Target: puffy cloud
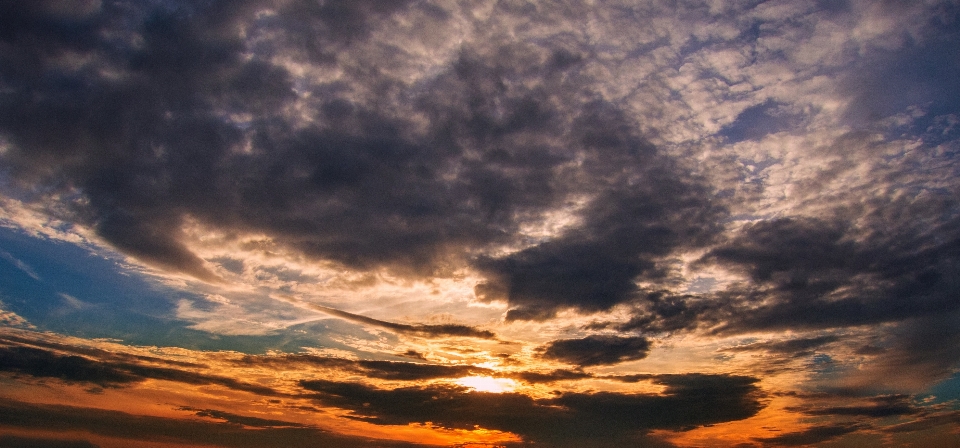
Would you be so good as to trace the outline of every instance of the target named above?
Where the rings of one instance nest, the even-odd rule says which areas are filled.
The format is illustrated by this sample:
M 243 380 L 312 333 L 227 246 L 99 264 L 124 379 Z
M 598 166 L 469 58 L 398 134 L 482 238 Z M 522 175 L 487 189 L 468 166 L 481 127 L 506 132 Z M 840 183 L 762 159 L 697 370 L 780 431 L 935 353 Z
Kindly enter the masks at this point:
M 579 339 L 564 339 L 552 341 L 541 348 L 540 356 L 546 359 L 564 362 L 582 367 L 614 364 L 646 358 L 651 347 L 649 340 L 641 336 L 628 337 L 608 335 L 592 335 Z

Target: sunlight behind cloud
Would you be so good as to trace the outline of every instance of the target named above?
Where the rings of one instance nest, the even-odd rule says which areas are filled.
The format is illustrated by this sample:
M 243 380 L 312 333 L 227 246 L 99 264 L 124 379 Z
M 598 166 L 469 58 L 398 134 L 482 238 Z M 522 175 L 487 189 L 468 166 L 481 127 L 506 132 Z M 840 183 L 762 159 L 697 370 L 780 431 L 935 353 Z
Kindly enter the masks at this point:
M 516 381 L 505 378 L 495 378 L 487 376 L 472 376 L 470 377 L 464 377 L 456 380 L 455 383 L 462 386 L 467 387 L 475 391 L 480 392 L 498 393 L 511 392 L 516 388 Z

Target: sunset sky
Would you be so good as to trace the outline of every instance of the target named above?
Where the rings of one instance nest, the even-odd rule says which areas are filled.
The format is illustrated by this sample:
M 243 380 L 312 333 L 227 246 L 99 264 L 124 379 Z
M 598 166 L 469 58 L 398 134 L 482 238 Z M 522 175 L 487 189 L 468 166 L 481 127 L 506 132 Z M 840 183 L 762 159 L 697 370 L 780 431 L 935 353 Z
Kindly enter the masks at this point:
M 637 0 L 528 2 L 521 0 L 0 0 L 0 447 L 573 447 L 960 446 L 960 3 L 956 0 Z

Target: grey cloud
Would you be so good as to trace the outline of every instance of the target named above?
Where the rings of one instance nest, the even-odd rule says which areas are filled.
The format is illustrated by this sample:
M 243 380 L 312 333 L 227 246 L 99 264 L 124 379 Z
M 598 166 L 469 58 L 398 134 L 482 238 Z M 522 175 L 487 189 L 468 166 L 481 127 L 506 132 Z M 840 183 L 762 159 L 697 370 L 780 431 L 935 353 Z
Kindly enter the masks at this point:
M 540 349 L 540 356 L 545 359 L 561 361 L 583 367 L 616 364 L 633 360 L 643 359 L 648 355 L 651 345 L 647 339 L 641 336 L 628 337 L 609 335 L 592 335 L 579 339 L 564 339 L 552 341 Z
M 915 134 L 923 134 L 926 127 L 931 125 L 934 117 L 960 112 L 960 104 L 956 100 L 960 95 L 960 91 L 952 80 L 960 76 L 960 64 L 953 55 L 960 51 L 960 8 L 947 2 L 934 5 L 908 5 L 905 11 L 890 11 L 891 15 L 907 15 L 916 14 L 916 9 L 929 8 L 933 10 L 927 17 L 926 26 L 911 39 L 905 39 L 902 45 L 892 49 L 873 48 L 841 84 L 842 92 L 851 99 L 846 111 L 846 119 L 855 126 L 872 127 L 877 120 L 908 111 L 911 106 L 923 108 L 928 116 L 921 118 L 907 128 L 899 130 Z
M 586 311 L 606 310 L 615 305 L 637 299 L 639 292 L 636 282 L 640 280 L 665 280 L 669 274 L 660 261 L 675 250 L 706 244 L 720 229 L 719 219 L 726 213 L 721 206 L 713 202 L 709 188 L 694 176 L 681 174 L 682 168 L 632 132 L 629 122 L 609 107 L 599 105 L 580 120 L 577 128 L 581 134 L 572 140 L 585 144 L 587 160 L 582 170 L 588 175 L 595 171 L 601 189 L 595 198 L 580 214 L 584 224 L 555 238 L 502 258 L 481 257 L 476 265 L 489 279 L 476 287 L 478 297 L 488 300 L 504 299 L 514 307 L 507 315 L 507 320 L 541 320 L 552 317 L 558 310 L 571 308 Z
M 750 225 L 735 239 L 710 251 L 703 260 L 742 268 L 760 288 L 755 290 L 733 288 L 725 293 L 740 300 L 738 306 L 749 305 L 748 295 L 776 298 L 770 304 L 753 308 L 750 314 L 733 318 L 724 324 L 727 330 L 754 328 L 825 328 L 904 320 L 956 310 L 958 303 L 952 299 L 958 291 L 956 282 L 958 229 L 955 221 L 948 221 L 931 228 L 914 231 L 904 223 L 888 222 L 883 226 L 871 227 L 872 238 L 856 240 L 860 232 L 835 222 L 805 219 L 779 219 Z
M 768 101 L 748 108 L 743 111 L 736 117 L 735 121 L 723 127 L 718 134 L 726 138 L 731 144 L 746 140 L 760 140 L 766 135 L 795 128 L 800 122 L 802 118 L 799 114 L 793 113 L 783 104 L 768 99 Z
M 813 353 L 813 350 L 840 340 L 839 336 L 817 336 L 819 337 L 804 338 L 775 341 L 761 342 L 735 346 L 723 349 L 723 351 L 731 351 L 735 352 L 746 351 L 764 351 L 779 354 L 784 354 L 792 356 L 807 356 Z
M 960 360 L 960 356 L 947 341 L 955 340 L 960 287 L 957 283 L 960 233 L 954 200 L 942 193 L 924 193 L 909 199 L 902 198 L 888 202 L 877 199 L 871 202 L 872 212 L 859 215 L 856 227 L 847 211 L 830 219 L 782 218 L 748 224 L 725 241 L 713 246 L 698 263 L 715 265 L 744 275 L 749 280 L 718 291 L 693 294 L 650 293 L 632 304 L 635 316 L 625 323 L 595 322 L 592 327 L 649 332 L 705 329 L 722 335 L 761 330 L 822 330 L 893 322 L 881 345 L 874 348 L 874 366 L 864 370 L 882 378 L 909 366 L 921 366 L 925 383 L 946 377 Z M 755 344 L 733 350 L 762 350 L 775 353 L 800 355 L 818 346 L 840 340 L 841 336 L 825 336 L 798 340 Z
M 673 159 L 650 145 L 617 107 L 590 90 L 577 49 L 493 41 L 487 46 L 466 44 L 451 66 L 413 87 L 376 69 L 347 81 L 305 87 L 269 59 L 293 41 L 325 48 L 301 48 L 306 60 L 329 60 L 368 39 L 374 22 L 404 11 L 404 4 L 373 2 L 288 2 L 272 15 L 254 19 L 255 12 L 273 4 L 249 1 L 232 10 L 219 2 L 188 4 L 179 9 L 109 6 L 74 28 L 39 27 L 15 14 L 1 58 L 8 63 L 0 105 L 0 131 L 12 144 L 3 159 L 17 185 L 38 202 L 69 194 L 71 219 L 91 227 L 117 248 L 151 263 L 211 281 L 219 280 L 188 247 L 181 230 L 187 218 L 228 232 L 264 232 L 276 246 L 359 270 L 385 267 L 406 275 L 445 274 L 477 254 L 471 263 L 489 279 L 478 286 L 478 295 L 511 303 L 510 319 L 543 319 L 561 309 L 602 310 L 635 298 L 637 279 L 660 279 L 666 274 L 659 260 L 680 248 L 700 245 L 718 230 L 723 210 L 711 202 L 709 186 Z M 553 240 L 531 245 L 517 234 L 522 224 L 542 219 L 543 213 L 583 196 L 593 196 L 582 214 L 586 223 Z M 353 95 L 356 86 L 382 86 L 397 103 L 375 105 Z M 482 255 L 494 245 L 523 243 L 530 247 L 507 257 Z M 287 114 L 294 105 L 316 111 L 317 120 L 305 125 Z M 67 50 L 90 58 L 87 68 L 71 70 L 63 59 Z M 43 51 L 26 46 L 38 33 L 43 35 Z M 409 119 L 418 113 L 429 119 L 423 131 Z M 257 44 L 242 39 L 241 27 Z M 30 65 L 16 63 L 39 54 Z
M 645 292 L 642 300 L 635 302 L 633 316 L 626 322 L 621 323 L 599 322 L 593 323 L 590 327 L 601 328 L 608 328 L 612 327 L 620 331 L 640 331 L 654 333 L 695 330 L 699 325 L 710 325 L 714 323 L 713 319 L 717 312 L 724 307 L 717 301 L 701 295 L 691 294 L 678 294 L 665 290 Z

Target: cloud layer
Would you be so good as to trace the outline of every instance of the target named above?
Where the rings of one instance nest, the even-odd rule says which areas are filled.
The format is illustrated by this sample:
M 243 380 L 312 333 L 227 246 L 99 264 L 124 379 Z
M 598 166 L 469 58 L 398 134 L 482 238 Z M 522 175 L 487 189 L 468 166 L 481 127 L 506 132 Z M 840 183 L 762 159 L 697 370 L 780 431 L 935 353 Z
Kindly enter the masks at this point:
M 502 444 L 811 445 L 856 439 L 905 444 L 918 432 L 945 440 L 956 419 L 960 337 L 960 67 L 960 9 L 954 1 L 633 1 L 579 2 L 375 0 L 45 1 L 0 3 L 0 276 L 0 370 L 12 388 L 0 396 L 5 414 L 27 413 L 15 424 L 29 432 L 0 433 L 0 444 L 109 445 L 130 436 L 106 429 L 106 421 L 124 421 L 162 440 L 180 417 L 195 419 L 190 442 L 245 446 L 238 426 L 362 446 L 367 430 L 383 440 Z M 151 385 L 176 383 L 191 399 L 145 416 L 90 401 L 91 417 L 70 417 L 57 434 L 39 432 L 38 421 L 89 409 L 36 397 L 44 381 L 81 396 L 103 394 L 134 400 Z M 234 412 L 206 395 L 210 389 L 254 400 Z M 456 381 L 473 377 L 511 387 L 496 392 L 471 389 Z M 228 427 L 228 439 L 204 439 L 203 432 Z M 101 439 L 74 439 L 85 428 Z M 97 338 L 123 338 L 113 347 Z M 164 354 L 181 346 L 182 359 Z

